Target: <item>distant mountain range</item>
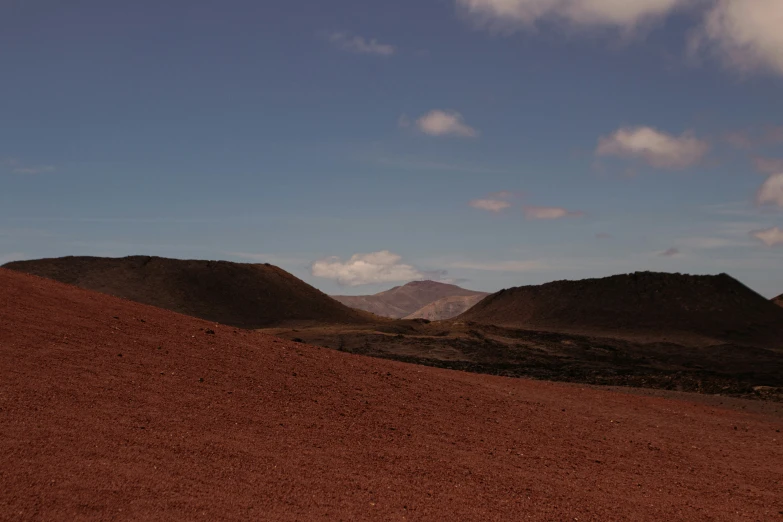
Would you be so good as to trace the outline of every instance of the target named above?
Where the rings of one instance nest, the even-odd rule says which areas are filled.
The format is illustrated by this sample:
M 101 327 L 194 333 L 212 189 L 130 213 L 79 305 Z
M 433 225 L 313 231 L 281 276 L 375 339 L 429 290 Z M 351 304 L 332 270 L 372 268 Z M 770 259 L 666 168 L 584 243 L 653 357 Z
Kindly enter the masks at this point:
M 331 296 L 336 300 L 349 307 L 370 312 L 380 316 L 399 319 L 404 318 L 408 319 L 421 318 L 432 320 L 445 320 L 460 314 L 464 312 L 488 295 L 487 293 L 465 289 L 459 286 L 431 281 L 414 281 L 405 285 L 395 287 L 389 290 L 372 295 L 358 296 Z

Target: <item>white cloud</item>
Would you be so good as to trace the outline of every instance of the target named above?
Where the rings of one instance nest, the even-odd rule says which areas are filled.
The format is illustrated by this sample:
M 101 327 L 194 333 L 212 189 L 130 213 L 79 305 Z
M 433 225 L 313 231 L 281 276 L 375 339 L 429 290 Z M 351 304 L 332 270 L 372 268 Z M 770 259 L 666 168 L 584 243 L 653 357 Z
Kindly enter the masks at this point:
M 665 251 L 660 253 L 659 255 L 663 257 L 672 257 L 676 256 L 680 254 L 680 250 L 677 248 L 670 248 Z
M 699 163 L 704 157 L 710 148 L 708 143 L 693 136 L 692 132 L 686 132 L 678 137 L 661 132 L 653 128 L 641 126 L 637 127 L 621 128 L 610 136 L 601 138 L 595 153 L 599 156 L 610 156 L 641 159 L 653 167 L 669 169 L 682 169 Z
M 484 210 L 492 212 L 500 212 L 505 209 L 509 208 L 512 204 L 507 201 L 496 199 L 476 199 L 469 202 L 469 206 L 470 206 L 476 209 Z
M 478 131 L 465 123 L 463 116 L 459 113 L 454 111 L 432 110 L 417 120 L 416 124 L 420 131 L 431 136 L 443 136 L 478 137 Z
M 338 32 L 331 35 L 329 39 L 334 45 L 343 50 L 360 54 L 370 54 L 384 56 L 390 56 L 396 53 L 396 49 L 393 45 L 385 44 L 381 44 L 375 39 L 366 39 L 360 36 L 351 36 L 346 33 Z
M 779 173 L 770 176 L 765 182 L 759 190 L 756 197 L 756 203 L 759 205 L 773 204 L 779 207 L 783 208 L 783 173 Z
M 579 217 L 584 215 L 584 212 L 574 211 L 570 211 L 564 208 L 558 207 L 525 206 L 524 211 L 525 217 L 529 219 L 540 220 L 551 220 L 569 217 Z
M 754 208 L 746 199 L 737 201 L 713 204 L 700 206 L 701 210 L 709 214 L 718 215 L 750 217 L 755 217 L 759 214 L 758 209 Z
M 336 280 L 339 284 L 354 286 L 376 283 L 398 282 L 425 279 L 425 274 L 412 266 L 400 262 L 402 257 L 387 250 L 377 252 L 353 255 L 346 263 L 335 256 L 314 262 L 311 269 L 314 276 Z
M 536 23 L 542 20 L 564 21 L 572 26 L 581 27 L 608 27 L 631 30 L 646 22 L 662 18 L 691 0 L 456 0 L 456 4 L 483 23 L 502 28 L 527 27 L 534 27 Z
M 493 212 L 500 212 L 512 206 L 511 202 L 507 200 L 511 200 L 518 195 L 509 191 L 501 191 L 490 194 L 484 198 L 471 200 L 468 204 L 472 207 L 478 209 Z
M 766 245 L 770 247 L 781 245 L 783 245 L 783 229 L 776 227 L 763 230 L 752 231 L 750 234 L 757 239 L 761 241 Z
M 483 25 L 499 30 L 534 29 L 541 22 L 551 21 L 571 27 L 584 29 L 601 28 L 616 29 L 624 33 L 632 33 L 638 28 L 664 19 L 679 10 L 693 8 L 700 9 L 701 22 L 690 33 L 689 49 L 693 55 L 705 50 L 719 57 L 729 68 L 743 72 L 760 71 L 764 70 L 783 75 L 783 3 L 779 0 L 455 0 L 456 6 Z
M 706 47 L 719 56 L 728 67 L 743 72 L 762 70 L 771 71 L 778 74 L 783 74 L 783 2 L 776 0 L 717 0 L 705 17 L 704 22 L 691 41 L 692 50 L 696 51 Z

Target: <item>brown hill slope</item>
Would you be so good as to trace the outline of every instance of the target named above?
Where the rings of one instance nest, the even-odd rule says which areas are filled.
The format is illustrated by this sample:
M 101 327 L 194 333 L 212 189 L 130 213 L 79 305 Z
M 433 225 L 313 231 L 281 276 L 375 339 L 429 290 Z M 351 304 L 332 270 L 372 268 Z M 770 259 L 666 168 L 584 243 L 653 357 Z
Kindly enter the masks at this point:
M 658 336 L 689 334 L 730 341 L 772 343 L 780 347 L 783 343 L 783 310 L 726 274 L 707 276 L 641 272 L 598 279 L 575 281 L 558 281 L 538 286 L 524 286 L 501 291 L 486 298 L 456 320 L 520 328 L 617 333 L 648 333 Z
M 444 297 L 461 296 L 487 295 L 486 293 L 469 290 L 454 285 L 430 281 L 413 281 L 402 286 L 398 286 L 386 291 L 377 294 L 364 296 L 331 296 L 336 300 L 350 307 L 370 312 L 380 316 L 394 318 L 402 318 L 414 313 L 425 306 Z
M 772 300 L 773 303 L 781 307 L 783 307 L 783 295 L 780 295 Z
M 65 283 L 225 324 L 247 328 L 258 328 L 291 321 L 311 321 L 337 323 L 356 323 L 370 320 L 366 315 L 341 304 L 280 268 L 266 264 L 246 264 L 221 261 L 181 260 L 142 256 L 121 258 L 68 257 L 7 263 L 6 268 L 52 279 Z
M 403 319 L 426 319 L 432 321 L 437 321 L 450 319 L 459 315 L 465 312 L 480 301 L 489 294 L 478 294 L 470 296 L 454 296 L 442 298 L 427 305 L 412 314 L 408 315 Z
M 522 520 L 776 520 L 783 507 L 783 446 L 779 443 L 780 418 L 710 405 L 548 383 L 447 371 L 340 353 L 227 327 L 0 268 L 0 518 L 4 520 Z

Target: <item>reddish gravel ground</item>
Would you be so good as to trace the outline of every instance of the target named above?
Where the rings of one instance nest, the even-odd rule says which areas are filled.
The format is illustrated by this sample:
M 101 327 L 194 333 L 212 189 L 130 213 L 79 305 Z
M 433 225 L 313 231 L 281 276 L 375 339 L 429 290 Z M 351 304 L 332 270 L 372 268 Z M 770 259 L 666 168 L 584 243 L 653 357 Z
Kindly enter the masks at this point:
M 777 416 L 747 413 L 684 401 L 523 380 L 454 372 L 351 355 L 226 327 L 0 268 L 0 520 L 246 520 L 251 519 L 328 520 L 783 520 L 783 422 Z

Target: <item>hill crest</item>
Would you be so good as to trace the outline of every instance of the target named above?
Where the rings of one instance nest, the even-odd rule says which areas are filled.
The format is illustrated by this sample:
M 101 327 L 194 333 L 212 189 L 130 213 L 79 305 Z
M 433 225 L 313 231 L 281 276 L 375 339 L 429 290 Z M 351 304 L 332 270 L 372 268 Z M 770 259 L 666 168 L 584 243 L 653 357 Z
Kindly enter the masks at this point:
M 485 296 L 487 293 L 465 289 L 455 285 L 428 280 L 414 281 L 372 295 L 356 296 L 331 296 L 335 299 L 349 307 L 373 313 L 380 316 L 394 318 L 403 318 L 413 314 L 429 304 L 444 298 L 451 297 Z
M 722 340 L 771 343 L 780 346 L 783 339 L 783 310 L 728 275 L 704 276 L 646 272 L 638 272 L 597 279 L 552 282 L 536 286 L 524 286 L 502 290 L 489 296 L 455 320 L 531 329 L 545 329 L 576 332 L 647 333 L 659 337 L 680 334 L 691 334 Z
M 258 328 L 294 321 L 308 321 L 338 323 L 361 323 L 372 320 L 368 315 L 345 306 L 278 267 L 268 264 L 235 263 L 226 261 L 181 260 L 147 256 L 132 256 L 121 258 L 82 257 L 64 257 L 7 263 L 4 268 L 47 278 L 88 289 L 228 325 L 246 328 Z

